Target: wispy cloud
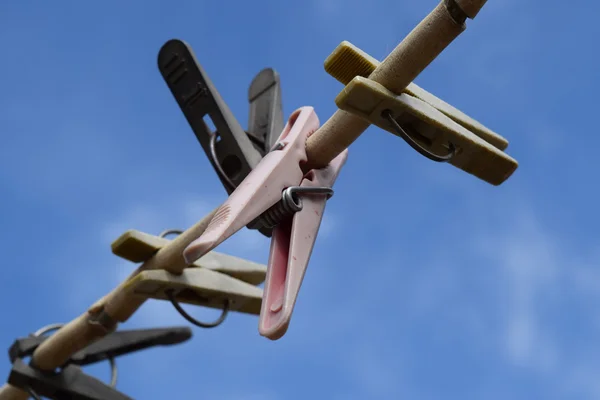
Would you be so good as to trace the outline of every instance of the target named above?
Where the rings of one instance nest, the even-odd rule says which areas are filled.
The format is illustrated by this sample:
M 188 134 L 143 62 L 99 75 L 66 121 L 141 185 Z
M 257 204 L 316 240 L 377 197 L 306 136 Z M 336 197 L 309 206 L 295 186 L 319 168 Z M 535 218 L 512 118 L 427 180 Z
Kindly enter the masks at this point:
M 482 235 L 477 241 L 489 265 L 500 267 L 505 278 L 504 284 L 500 287 L 507 302 L 503 308 L 504 331 L 502 340 L 505 352 L 510 361 L 519 367 L 529 367 L 543 371 L 552 370 L 556 367 L 557 349 L 556 339 L 540 319 L 540 306 L 552 299 L 554 290 L 560 283 L 560 272 L 566 272 L 564 263 L 572 249 L 562 247 L 538 222 L 535 213 L 530 210 L 511 210 L 511 223 Z
M 522 199 L 495 211 L 507 214 L 491 228 L 476 221 L 493 206 L 465 209 L 461 219 L 470 235 L 443 239 L 443 235 L 435 235 L 436 251 L 417 259 L 407 255 L 406 245 L 390 248 L 388 253 L 370 256 L 371 263 L 346 271 L 340 260 L 335 238 L 344 231 L 335 216 L 324 224 L 323 241 L 311 265 L 290 331 L 282 343 L 291 360 L 301 356 L 302 349 L 333 337 L 344 338 L 344 345 L 328 349 L 325 358 L 336 357 L 344 366 L 344 373 L 354 377 L 358 389 L 373 398 L 384 398 L 391 393 L 409 393 L 415 389 L 407 380 L 406 368 L 401 361 L 404 347 L 393 347 L 394 358 L 380 350 L 395 343 L 395 335 L 380 330 L 379 325 L 392 323 L 400 330 L 411 332 L 411 325 L 430 320 L 434 329 L 448 330 L 451 326 L 471 339 L 474 346 L 482 349 L 492 347 L 500 358 L 494 362 L 503 362 L 532 374 L 553 377 L 557 390 L 572 393 L 576 382 L 592 391 L 596 387 L 591 379 L 600 365 L 589 359 L 568 355 L 570 344 L 545 317 L 550 306 L 561 306 L 556 294 L 567 285 L 577 297 L 595 299 L 600 275 L 593 267 L 597 253 L 583 254 L 545 227 L 531 203 Z M 96 230 L 101 241 L 106 244 L 131 227 L 154 234 L 174 225 L 189 226 L 215 206 L 215 201 L 180 199 L 168 207 L 160 203 L 133 204 L 122 208 L 113 221 L 104 221 Z M 94 252 L 93 262 L 81 273 L 74 271 L 64 284 L 73 312 L 80 312 L 83 304 L 90 304 L 98 294 L 98 288 L 111 288 L 128 275 L 134 266 L 111 255 L 107 247 Z M 149 301 L 131 320 L 129 326 L 181 325 L 182 320 L 167 302 Z M 235 255 L 266 260 L 269 241 L 256 232 L 241 233 L 228 241 L 228 250 Z M 214 319 L 219 311 L 190 307 L 190 312 L 202 319 Z M 394 229 L 395 220 L 382 221 L 387 229 Z M 347 205 L 334 208 L 337 213 L 347 213 Z M 283 394 L 276 391 L 264 398 L 280 398 Z M 327 265 L 330 258 L 339 260 L 337 265 Z M 173 349 L 174 357 L 184 357 L 183 353 Z M 474 282 L 485 285 L 478 289 L 471 287 Z M 472 278 L 462 275 L 469 272 L 476 275 Z M 573 267 L 570 260 L 576 260 L 577 266 Z M 348 273 L 341 281 L 339 275 Z M 64 245 L 72 249 L 72 242 Z
M 120 359 L 120 389 L 136 398 L 205 397 L 240 399 L 348 398 L 598 398 L 600 313 L 594 308 L 600 299 L 600 245 L 596 238 L 593 119 L 596 54 L 590 51 L 597 29 L 591 5 L 572 5 L 578 22 L 569 25 L 562 8 L 512 1 L 490 1 L 464 34 L 419 77 L 419 84 L 507 137 L 522 166 L 508 183 L 492 188 L 450 166 L 427 163 L 396 138 L 372 128 L 355 143 L 327 210 L 288 334 L 275 343 L 258 336 L 256 316 L 232 315 L 217 330 L 194 329 L 194 339 L 184 345 L 151 350 Z M 73 318 L 125 278 L 136 266 L 111 254 L 109 244 L 128 228 L 156 234 L 168 228 L 188 228 L 224 199 L 226 195 L 156 70 L 155 52 L 166 39 L 177 36 L 194 43 L 198 55 L 237 117 L 248 114 L 244 92 L 254 72 L 269 64 L 281 72 L 285 108 L 311 103 L 324 121 L 341 86 L 322 71 L 323 58 L 342 40 L 350 40 L 374 56 L 382 59 L 439 1 L 407 2 L 381 0 L 369 5 L 337 1 L 279 4 L 258 1 L 234 15 L 196 2 L 183 3 L 164 18 L 164 7 L 152 7 L 139 19 L 139 4 L 119 5 L 120 14 L 108 8 L 67 10 L 53 4 L 32 13 L 16 3 L 7 7 L 9 17 L 0 29 L 15 62 L 5 64 L 1 122 L 5 136 L 0 151 L 0 177 L 6 282 L 0 295 L 12 327 L 0 333 L 5 343 L 48 322 Z M 244 228 L 218 250 L 265 264 L 269 240 Z M 167 302 L 149 301 L 123 328 L 186 324 Z M 187 306 L 192 315 L 209 321 L 219 311 Z M 98 17 L 95 25 L 72 25 L 91 12 Z M 582 140 L 566 142 L 568 131 Z M 241 62 L 224 63 L 233 54 Z

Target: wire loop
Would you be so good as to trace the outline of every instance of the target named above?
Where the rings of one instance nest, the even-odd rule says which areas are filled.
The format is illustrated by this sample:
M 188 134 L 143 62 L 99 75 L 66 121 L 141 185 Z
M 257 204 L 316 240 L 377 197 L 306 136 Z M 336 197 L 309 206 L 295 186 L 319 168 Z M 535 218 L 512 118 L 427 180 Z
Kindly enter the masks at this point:
M 225 320 L 228 314 L 230 306 L 229 298 L 225 300 L 221 315 L 216 321 L 209 323 L 202 322 L 189 315 L 181 306 L 177 301 L 174 293 L 174 289 L 169 289 L 165 291 L 165 294 L 173 306 L 178 312 L 182 317 L 192 324 L 201 328 L 213 328 L 218 326 L 222 324 Z
M 386 109 L 382 113 L 381 115 L 390 122 L 397 134 L 408 144 L 415 150 L 422 155 L 427 158 L 435 162 L 448 162 L 455 156 L 456 152 L 456 148 L 453 143 L 449 142 L 448 145 L 449 153 L 443 156 L 437 155 L 429 151 L 422 146 L 411 137 L 394 118 L 391 111 Z

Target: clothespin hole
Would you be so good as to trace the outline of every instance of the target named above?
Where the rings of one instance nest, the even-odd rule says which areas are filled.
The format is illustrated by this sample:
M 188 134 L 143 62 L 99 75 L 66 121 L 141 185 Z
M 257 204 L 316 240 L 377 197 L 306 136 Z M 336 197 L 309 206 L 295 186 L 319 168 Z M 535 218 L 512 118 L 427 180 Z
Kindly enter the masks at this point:
M 203 121 L 209 129 L 210 132 L 216 132 L 216 128 L 209 114 L 207 114 L 203 117 Z
M 423 156 L 435 162 L 449 162 L 456 154 L 456 148 L 453 143 L 449 142 L 448 145 L 448 154 L 442 156 L 434 154 L 424 147 L 407 132 L 405 126 L 401 126 L 394 116 L 391 110 L 385 109 L 380 115 L 387 120 L 392 126 L 396 134 L 402 138 L 411 147 Z M 417 137 L 429 147 L 433 144 L 432 140 L 418 133 L 418 131 L 413 128 L 412 124 L 404 124 L 408 129 L 413 131 L 412 135 Z
M 194 325 L 201 328 L 213 328 L 218 326 L 224 322 L 232 305 L 231 299 L 225 298 L 223 304 L 222 312 L 220 316 L 216 321 L 207 323 L 199 321 L 190 315 L 183 309 L 179 303 L 176 298 L 176 294 L 174 289 L 167 289 L 164 293 L 173 306 L 180 315 L 189 322 Z M 177 295 L 181 296 L 181 292 Z

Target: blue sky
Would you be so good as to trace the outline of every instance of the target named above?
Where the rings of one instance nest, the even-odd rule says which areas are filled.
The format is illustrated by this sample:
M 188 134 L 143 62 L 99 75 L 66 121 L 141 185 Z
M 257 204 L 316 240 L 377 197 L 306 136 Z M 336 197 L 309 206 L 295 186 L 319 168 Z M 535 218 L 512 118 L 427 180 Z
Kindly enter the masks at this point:
M 417 79 L 417 83 L 509 139 L 508 152 L 521 163 L 515 175 L 500 187 L 490 186 L 459 170 L 425 160 L 395 136 L 371 127 L 350 149 L 348 162 L 338 179 L 288 333 L 277 343 L 258 336 L 256 316 L 232 315 L 219 329 L 194 329 L 194 340 L 176 347 L 153 349 L 120 359 L 119 389 L 137 399 L 197 398 L 234 400 L 327 399 L 600 399 L 600 285 L 597 178 L 600 137 L 597 133 L 597 48 L 599 4 L 590 2 L 491 0 L 461 36 Z M 136 267 L 111 255 L 109 244 L 128 228 L 156 234 L 167 228 L 187 228 L 225 199 L 225 193 L 156 68 L 158 48 L 171 37 L 186 40 L 243 126 L 247 124 L 246 88 L 254 75 L 265 66 L 274 67 L 281 75 L 285 115 L 304 105 L 314 106 L 323 123 L 335 110 L 334 98 L 343 87 L 323 71 L 323 60 L 343 40 L 348 40 L 381 60 L 438 2 L 374 0 L 368 4 L 354 0 L 218 2 L 178 1 L 33 2 L 24 0 L 0 5 L 0 44 L 5 51 L 0 94 L 0 213 L 3 260 L 0 342 L 6 345 L 48 323 L 64 322 L 76 317 Z M 269 241 L 245 229 L 220 246 L 219 250 L 266 264 Z M 187 324 L 167 303 L 149 302 L 122 328 L 151 327 Z M 194 315 L 208 319 L 217 316 L 215 310 L 190 309 Z M 108 365 L 97 365 L 89 371 L 106 379 Z M 0 363 L 0 375 L 8 376 L 9 364 Z

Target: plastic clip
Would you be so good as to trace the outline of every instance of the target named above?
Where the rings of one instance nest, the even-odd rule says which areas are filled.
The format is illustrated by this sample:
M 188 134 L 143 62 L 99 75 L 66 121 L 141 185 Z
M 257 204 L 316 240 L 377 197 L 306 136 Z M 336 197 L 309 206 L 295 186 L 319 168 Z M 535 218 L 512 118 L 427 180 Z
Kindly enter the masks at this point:
M 266 155 L 215 214 L 205 232 L 185 249 L 183 255 L 187 262 L 191 263 L 203 256 L 252 221 L 262 220 L 264 224 L 276 225 L 277 234 L 272 237 L 269 262 L 267 268 L 267 281 L 263 297 L 259 330 L 262 335 L 274 339 L 281 337 L 287 328 L 295 302 L 319 229 L 327 197 L 332 195 L 331 188 L 347 158 L 347 149 L 339 155 L 327 167 L 304 174 L 300 166 L 307 160 L 306 140 L 319 126 L 318 118 L 312 107 L 304 107 L 295 111 L 290 117 L 273 151 Z
M 271 68 L 265 68 L 254 77 L 248 91 L 249 112 L 248 131 L 244 131 L 240 124 L 223 99 L 202 67 L 196 59 L 190 46 L 181 40 L 173 39 L 166 42 L 160 50 L 158 57 L 158 64 L 160 72 L 177 102 L 228 194 L 232 193 L 265 154 L 269 152 L 283 127 L 283 117 L 279 74 Z M 271 229 L 263 228 L 259 226 L 248 226 L 249 229 L 257 229 L 267 237 L 271 237 Z M 207 118 L 211 120 L 216 129 L 214 133 L 206 122 Z
M 79 366 L 69 365 L 57 372 L 50 372 L 40 371 L 24 363 L 22 359 L 18 358 L 14 362 L 7 381 L 10 384 L 28 392 L 33 397 L 39 399 L 43 396 L 50 399 L 61 400 L 132 400 L 132 398 L 107 385 L 95 378 L 84 373 Z
M 275 341 L 282 337 L 287 330 L 296 301 L 308 264 L 321 223 L 327 199 L 324 195 L 308 195 L 302 198 L 302 209 L 294 214 L 291 220 L 284 221 L 274 228 L 271 243 L 259 323 L 259 334 Z M 326 167 L 318 170 L 311 170 L 300 183 L 300 188 L 331 188 L 347 158 L 347 149 Z

